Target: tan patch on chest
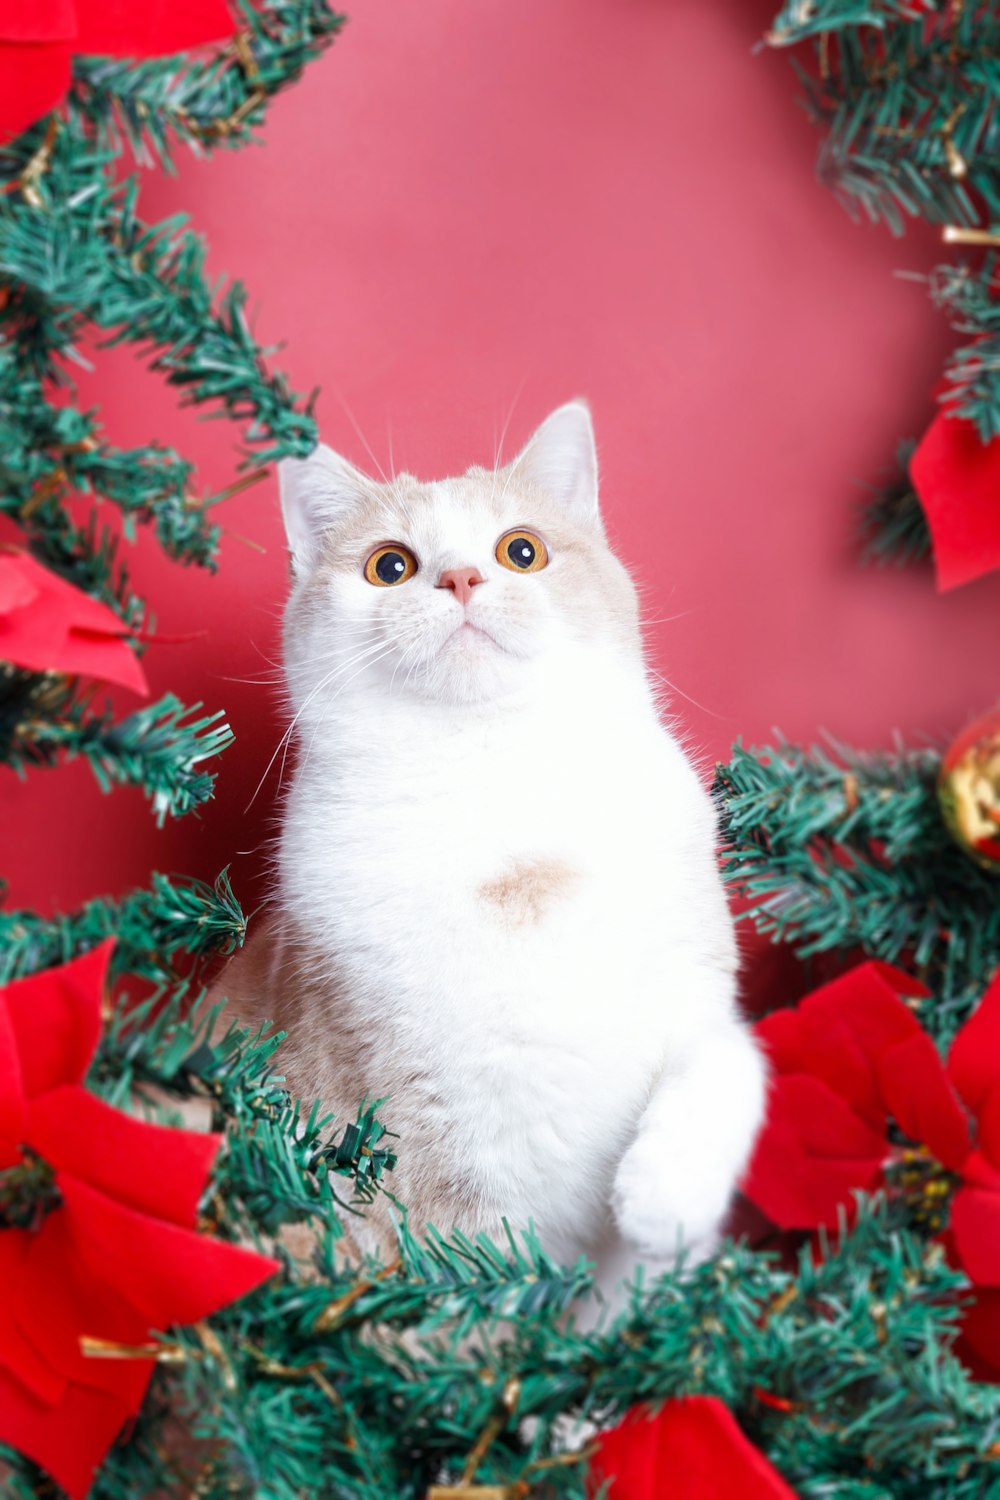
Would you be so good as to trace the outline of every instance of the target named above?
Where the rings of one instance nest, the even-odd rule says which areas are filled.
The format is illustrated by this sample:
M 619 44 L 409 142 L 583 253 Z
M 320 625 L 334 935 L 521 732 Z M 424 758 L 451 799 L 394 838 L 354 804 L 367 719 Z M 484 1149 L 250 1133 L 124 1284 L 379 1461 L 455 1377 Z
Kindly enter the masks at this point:
M 513 861 L 505 871 L 481 884 L 478 889 L 479 898 L 512 925 L 535 925 L 579 881 L 579 872 L 561 860 L 545 858 Z

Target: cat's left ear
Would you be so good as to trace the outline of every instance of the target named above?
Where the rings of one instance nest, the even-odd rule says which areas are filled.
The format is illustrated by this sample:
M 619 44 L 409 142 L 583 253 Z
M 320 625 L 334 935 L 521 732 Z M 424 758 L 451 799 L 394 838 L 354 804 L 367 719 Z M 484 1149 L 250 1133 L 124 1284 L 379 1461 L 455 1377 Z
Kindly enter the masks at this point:
M 565 508 L 577 520 L 599 523 L 597 458 L 592 424 L 588 406 L 581 398 L 557 408 L 540 426 L 511 466 L 513 478 L 525 480 L 536 486 Z
M 319 444 L 306 459 L 286 458 L 278 464 L 280 501 L 294 574 L 299 578 L 307 576 L 315 566 L 321 553 L 324 534 L 344 513 L 358 506 L 371 491 L 373 483 L 344 458 L 325 445 Z

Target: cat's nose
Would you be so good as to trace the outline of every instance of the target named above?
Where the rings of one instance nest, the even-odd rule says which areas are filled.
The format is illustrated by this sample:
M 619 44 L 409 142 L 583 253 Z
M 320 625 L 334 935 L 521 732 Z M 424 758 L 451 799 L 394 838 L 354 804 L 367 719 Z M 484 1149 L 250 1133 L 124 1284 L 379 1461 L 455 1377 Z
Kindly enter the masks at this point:
M 452 589 L 457 599 L 463 606 L 467 605 L 474 587 L 485 581 L 480 571 L 473 567 L 448 568 L 441 572 L 436 587 Z

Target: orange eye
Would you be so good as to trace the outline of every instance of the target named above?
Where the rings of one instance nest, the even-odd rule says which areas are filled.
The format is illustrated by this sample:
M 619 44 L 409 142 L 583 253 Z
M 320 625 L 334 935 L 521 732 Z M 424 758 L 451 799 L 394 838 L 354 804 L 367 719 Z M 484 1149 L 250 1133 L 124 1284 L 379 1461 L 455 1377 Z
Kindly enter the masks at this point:
M 364 566 L 364 576 L 369 583 L 382 587 L 397 585 L 406 581 L 416 573 L 418 565 L 414 554 L 402 544 L 390 543 L 379 547 L 370 555 Z
M 520 528 L 505 533 L 496 544 L 495 556 L 502 565 L 512 571 L 521 572 L 535 572 L 545 567 L 549 560 L 545 544 L 537 534 L 524 528 Z

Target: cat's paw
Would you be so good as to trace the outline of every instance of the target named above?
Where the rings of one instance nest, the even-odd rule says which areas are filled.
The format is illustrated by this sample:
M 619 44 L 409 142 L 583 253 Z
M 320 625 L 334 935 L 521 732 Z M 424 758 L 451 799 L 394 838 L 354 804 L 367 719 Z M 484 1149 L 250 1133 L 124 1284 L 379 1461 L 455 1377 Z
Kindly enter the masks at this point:
M 732 1189 L 732 1181 L 715 1178 L 691 1153 L 667 1147 L 661 1137 L 654 1135 L 637 1139 L 622 1160 L 615 1177 L 612 1198 L 614 1217 L 623 1237 L 635 1251 L 637 1259 L 650 1267 L 672 1265 L 682 1256 L 686 1265 L 709 1258 L 718 1246 L 718 1228 L 727 1211 Z

